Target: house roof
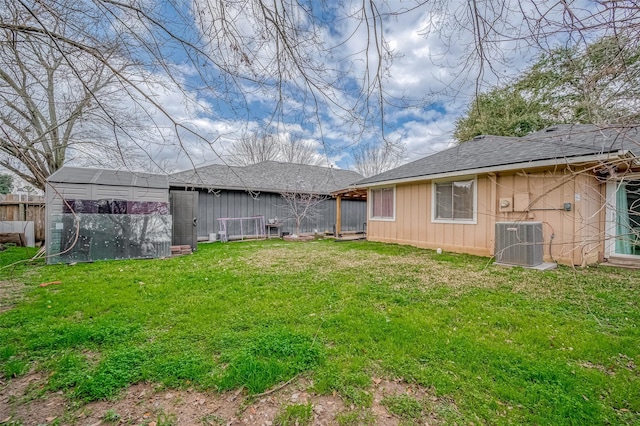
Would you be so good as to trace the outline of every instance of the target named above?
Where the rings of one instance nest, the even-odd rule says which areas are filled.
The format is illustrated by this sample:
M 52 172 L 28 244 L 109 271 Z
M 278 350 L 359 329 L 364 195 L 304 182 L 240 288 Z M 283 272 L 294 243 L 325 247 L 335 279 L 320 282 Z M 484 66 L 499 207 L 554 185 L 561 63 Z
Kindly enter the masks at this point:
M 94 184 L 102 185 L 121 186 L 169 189 L 169 178 L 165 175 L 153 174 L 149 173 L 124 170 L 112 170 L 64 166 L 49 176 L 48 181 L 54 183 Z
M 361 179 L 361 175 L 352 171 L 318 166 L 270 161 L 266 161 L 252 165 L 244 166 L 229 166 L 215 164 L 181 172 L 170 175 L 170 185 L 216 189 L 243 190 L 269 192 L 297 192 L 327 194 L 346 187 Z
M 593 125 L 558 125 L 521 137 L 482 136 L 429 156 L 420 159 L 388 171 L 356 182 L 357 187 L 401 180 L 428 179 L 444 174 L 462 175 L 467 172 L 500 167 L 504 170 L 532 167 L 545 160 L 555 160 L 557 164 L 563 164 L 587 156 L 615 156 L 621 151 L 627 150 L 640 154 L 640 132 L 638 127 L 601 127 Z

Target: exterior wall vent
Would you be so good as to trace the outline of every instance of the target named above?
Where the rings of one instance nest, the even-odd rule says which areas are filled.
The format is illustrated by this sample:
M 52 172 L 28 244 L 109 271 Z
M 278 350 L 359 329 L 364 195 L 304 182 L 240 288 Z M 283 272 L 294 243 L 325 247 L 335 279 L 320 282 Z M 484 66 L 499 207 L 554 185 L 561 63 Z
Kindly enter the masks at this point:
M 497 263 L 512 265 L 535 267 L 543 263 L 543 235 L 541 222 L 496 222 L 495 250 L 495 258 Z

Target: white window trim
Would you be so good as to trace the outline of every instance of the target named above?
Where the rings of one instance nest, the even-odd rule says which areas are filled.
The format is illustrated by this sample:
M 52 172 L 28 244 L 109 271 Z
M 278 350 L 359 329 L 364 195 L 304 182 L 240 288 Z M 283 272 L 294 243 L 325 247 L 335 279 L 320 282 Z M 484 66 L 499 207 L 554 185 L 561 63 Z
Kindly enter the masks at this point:
M 608 181 L 606 184 L 606 214 L 605 249 L 605 257 L 608 258 L 612 256 L 620 256 L 615 253 L 616 222 L 616 194 L 618 182 L 616 181 Z
M 431 195 L 431 222 L 434 223 L 457 224 L 477 224 L 477 216 L 478 212 L 477 205 L 478 188 L 477 179 L 477 175 L 470 175 L 466 176 L 457 176 L 454 178 L 432 180 Z M 436 219 L 436 184 L 440 184 L 445 183 L 459 181 L 464 181 L 466 180 L 473 180 L 473 219 L 460 220 L 446 219 Z
M 605 258 L 609 258 L 614 257 L 619 258 L 638 259 L 639 255 L 629 254 L 622 254 L 616 253 L 615 248 L 616 237 L 617 193 L 621 180 L 615 180 L 606 182 L 606 199 L 605 222 Z
M 370 200 L 368 212 L 369 220 L 376 221 L 386 221 L 391 222 L 396 220 L 396 194 L 397 192 L 395 184 L 390 186 L 383 186 L 379 187 L 369 188 L 368 193 L 368 200 Z M 393 217 L 381 217 L 373 215 L 373 200 L 372 191 L 377 190 L 392 188 L 393 190 Z

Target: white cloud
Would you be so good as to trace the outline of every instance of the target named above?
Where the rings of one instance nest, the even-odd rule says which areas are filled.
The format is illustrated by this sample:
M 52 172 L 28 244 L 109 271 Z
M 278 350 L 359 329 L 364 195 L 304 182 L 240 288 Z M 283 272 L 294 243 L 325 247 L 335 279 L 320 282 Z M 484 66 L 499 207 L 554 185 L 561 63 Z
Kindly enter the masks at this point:
M 169 85 L 149 85 L 154 97 L 173 117 L 178 117 L 181 124 L 199 134 L 204 140 L 184 132 L 180 141 L 170 121 L 155 112 L 153 116 L 160 127 L 156 134 L 166 142 L 154 153 L 155 157 L 177 169 L 223 160 L 228 154 L 228 147 L 246 132 L 272 126 L 285 136 L 295 133 L 316 144 L 319 153 L 327 156 L 327 162 L 345 166 L 349 163 L 348 150 L 360 138 L 366 141 L 379 139 L 380 127 L 360 128 L 360 122 L 345 120 L 344 107 L 347 111 L 357 102 L 353 92 L 329 88 L 330 99 L 320 99 L 319 105 L 303 91 L 284 92 L 282 100 L 268 88 L 273 86 L 242 80 L 238 88 L 245 96 L 238 104 L 254 110 L 232 115 L 227 94 L 220 94 L 215 101 L 198 92 L 185 93 Z M 463 29 L 461 24 L 469 12 L 467 2 L 456 1 L 429 3 L 408 13 L 391 16 L 384 20 L 385 37 L 397 55 L 385 81 L 384 92 L 396 98 L 405 97 L 424 103 L 422 108 L 403 108 L 387 107 L 387 132 L 391 139 L 397 138 L 406 145 L 407 160 L 412 160 L 434 153 L 451 145 L 455 121 L 475 94 L 478 69 L 467 62 L 474 39 L 472 33 Z M 342 19 L 331 23 L 332 27 L 321 28 L 325 46 L 337 46 L 330 57 L 323 58 L 321 50 L 310 49 L 308 58 L 316 63 L 325 59 L 327 69 L 350 70 L 352 80 L 335 82 L 341 84 L 363 84 L 367 71 L 365 57 L 367 38 L 366 28 L 353 19 Z M 530 63 L 536 50 L 521 49 L 507 37 L 492 44 L 494 70 L 486 69 L 481 81 L 486 85 L 496 84 L 503 76 L 513 75 Z M 237 22 L 252 58 L 265 73 L 253 77 L 262 82 L 274 69 L 274 45 L 268 40 L 249 40 L 260 36 L 256 22 L 242 15 L 242 10 L 236 8 Z M 502 22 L 502 29 L 512 28 L 514 37 L 525 27 L 522 15 L 517 13 L 521 8 L 535 18 L 534 2 L 508 0 L 509 20 Z M 223 54 L 236 59 L 229 46 L 213 43 L 210 48 L 221 48 L 220 52 L 211 51 L 212 55 Z M 587 14 L 595 6 L 586 0 L 580 0 L 581 13 Z M 181 71 L 186 79 L 194 78 L 198 73 L 185 65 Z M 304 86 L 299 75 L 291 75 L 293 83 L 288 89 Z M 201 22 L 201 28 L 217 28 L 209 17 Z M 239 67 L 243 76 L 251 72 L 241 61 L 232 64 Z M 377 59 L 370 54 L 368 66 L 377 65 Z M 402 3 L 389 2 L 386 7 L 404 7 Z M 554 9 L 551 18 L 559 17 L 561 10 Z M 201 8 L 207 0 L 194 0 Z M 366 110 L 375 117 L 376 109 Z M 254 5 L 251 1 L 237 4 Z M 363 4 L 355 1 L 352 7 Z M 230 108 L 225 112 L 219 106 Z M 437 105 L 433 109 L 424 105 Z M 537 1 L 537 8 L 544 7 Z

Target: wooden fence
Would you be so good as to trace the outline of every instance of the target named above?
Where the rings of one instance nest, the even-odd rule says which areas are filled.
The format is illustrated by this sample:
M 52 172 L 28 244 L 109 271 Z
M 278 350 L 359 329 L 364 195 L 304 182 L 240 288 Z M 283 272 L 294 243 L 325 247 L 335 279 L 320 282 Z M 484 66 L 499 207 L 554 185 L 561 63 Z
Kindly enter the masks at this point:
M 34 221 L 35 237 L 36 242 L 45 240 L 45 204 L 43 196 L 13 195 L 15 194 L 0 195 L 0 221 Z

